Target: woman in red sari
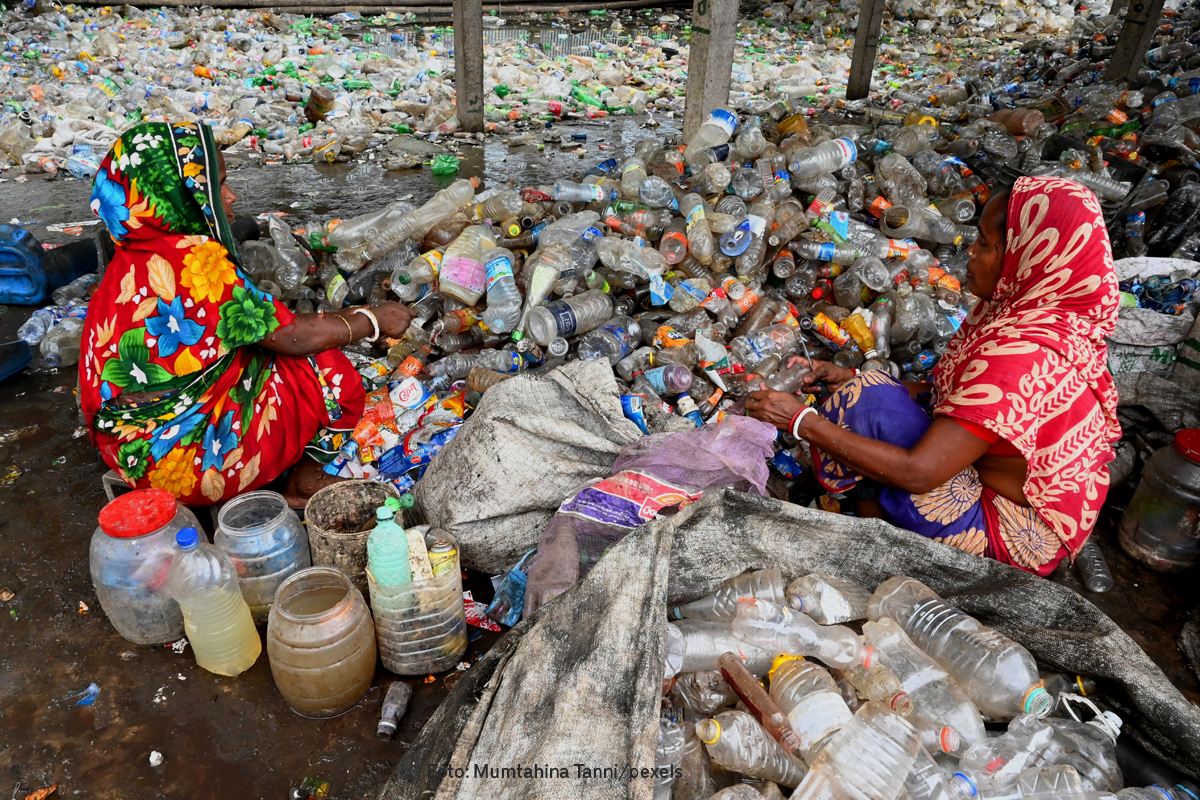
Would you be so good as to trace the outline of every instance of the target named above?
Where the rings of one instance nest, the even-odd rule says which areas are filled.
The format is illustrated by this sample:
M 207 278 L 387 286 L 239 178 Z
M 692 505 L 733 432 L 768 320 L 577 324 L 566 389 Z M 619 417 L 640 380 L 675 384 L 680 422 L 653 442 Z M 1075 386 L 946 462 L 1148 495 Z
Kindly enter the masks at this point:
M 305 447 L 324 428 L 353 429 L 364 408 L 365 396 L 361 378 L 337 348 L 354 340 L 403 335 L 412 313 L 398 302 L 325 314 L 293 315 L 282 303 L 258 290 L 242 273 L 229 224 L 235 195 L 225 184 L 224 162 L 206 124 L 145 123 L 123 133 L 103 162 L 93 184 L 92 205 L 118 246 L 90 306 L 83 334 L 80 379 L 82 407 L 93 441 L 104 459 L 130 486 L 164 488 L 186 505 L 208 505 L 263 486 L 291 468 L 286 494 L 295 507 L 328 480 L 316 462 L 303 456 Z
M 1047 576 L 1066 556 L 1075 557 L 1092 531 L 1108 490 L 1108 465 L 1121 434 L 1116 415 L 1116 393 L 1107 370 L 1105 338 L 1115 329 L 1119 293 L 1101 206 L 1087 188 L 1057 177 L 1020 178 L 1009 192 L 998 193 L 983 210 L 978 241 L 969 249 L 968 288 L 981 299 L 947 348 L 934 373 L 934 384 L 900 384 L 885 373 L 852 371 L 815 361 L 809 381 L 824 380 L 835 391 L 820 411 L 804 409 L 797 397 L 777 392 L 754 392 L 746 406 L 751 414 L 808 441 L 818 479 L 834 492 L 865 488 L 872 501 L 859 505 L 923 536 Z M 916 401 L 931 392 L 931 412 Z

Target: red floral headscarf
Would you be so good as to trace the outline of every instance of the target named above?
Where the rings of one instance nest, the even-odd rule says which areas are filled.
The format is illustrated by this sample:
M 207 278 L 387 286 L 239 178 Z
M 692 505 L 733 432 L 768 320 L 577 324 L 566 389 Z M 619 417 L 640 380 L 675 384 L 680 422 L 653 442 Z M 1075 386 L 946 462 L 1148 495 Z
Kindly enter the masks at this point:
M 1024 495 L 1074 556 L 1092 530 L 1108 490 L 1108 464 L 1114 457 L 1112 445 L 1122 435 L 1116 415 L 1117 394 L 1107 368 L 1105 337 L 1113 332 L 1117 318 L 1118 288 L 1105 224 L 1097 198 L 1082 185 L 1058 177 L 1019 178 L 1008 200 L 1007 242 L 1002 271 L 992 301 L 980 301 L 950 344 L 936 370 L 937 401 L 934 413 L 979 424 L 1012 443 L 1028 461 Z

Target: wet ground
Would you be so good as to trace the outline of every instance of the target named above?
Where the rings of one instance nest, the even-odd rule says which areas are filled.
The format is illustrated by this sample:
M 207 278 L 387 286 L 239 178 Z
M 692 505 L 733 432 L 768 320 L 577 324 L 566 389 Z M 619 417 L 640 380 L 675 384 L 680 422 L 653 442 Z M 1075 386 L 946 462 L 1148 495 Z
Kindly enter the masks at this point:
M 0 599 L 0 700 L 0 797 L 20 797 L 58 781 L 60 797 L 113 798 L 206 797 L 281 798 L 306 776 L 332 781 L 332 799 L 373 798 L 458 674 L 411 678 L 414 700 L 394 743 L 378 742 L 374 731 L 384 691 L 393 676 L 379 668 L 372 688 L 360 705 L 336 720 L 310 721 L 291 713 L 274 687 L 266 657 L 237 679 L 220 678 L 196 667 L 192 653 L 133 646 L 118 636 L 100 610 L 88 573 L 88 545 L 105 499 L 100 479 L 106 470 L 80 429 L 73 370 L 56 371 L 35 365 L 0 387 Z M 437 190 L 427 169 L 388 174 L 370 163 L 359 166 L 296 165 L 233 169 L 230 174 L 241 214 L 288 210 L 297 224 L 317 217 L 349 216 L 410 194 L 420 203 Z M 1117 579 L 1117 588 L 1105 595 L 1088 594 L 1071 573 L 1057 578 L 1079 590 L 1126 629 L 1189 698 L 1200 701 L 1200 686 L 1175 643 L 1184 616 L 1200 602 L 1200 584 L 1188 576 L 1160 576 L 1133 563 L 1118 550 L 1111 519 L 1097 532 Z M 606 157 L 625 154 L 632 143 L 649 134 L 633 119 L 557 126 L 565 133 L 586 132 L 585 156 L 523 148 L 510 150 L 499 142 L 463 148 L 462 175 L 480 177 L 487 186 L 517 175 L 523 186 L 574 175 Z M 0 221 L 20 220 L 43 242 L 71 242 L 71 235 L 47 232 L 45 226 L 87 220 L 90 187 L 79 181 L 34 179 L 0 184 Z M 10 341 L 32 309 L 11 307 L 0 318 L 0 341 Z M 484 633 L 471 643 L 465 660 L 472 662 L 497 636 Z M 482 602 L 491 599 L 490 583 L 476 575 L 467 585 Z M 93 706 L 75 705 L 92 682 L 102 689 Z M 149 766 L 151 750 L 164 754 L 162 766 Z

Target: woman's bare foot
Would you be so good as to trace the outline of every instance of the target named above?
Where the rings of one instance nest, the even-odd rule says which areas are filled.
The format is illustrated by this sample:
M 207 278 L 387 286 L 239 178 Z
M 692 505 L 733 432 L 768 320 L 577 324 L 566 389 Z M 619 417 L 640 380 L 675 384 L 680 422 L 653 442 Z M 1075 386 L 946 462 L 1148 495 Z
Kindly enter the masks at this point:
M 309 456 L 305 455 L 295 464 L 291 467 L 283 495 L 292 509 L 304 509 L 311 496 L 321 489 L 346 479 L 325 473 L 322 466 Z

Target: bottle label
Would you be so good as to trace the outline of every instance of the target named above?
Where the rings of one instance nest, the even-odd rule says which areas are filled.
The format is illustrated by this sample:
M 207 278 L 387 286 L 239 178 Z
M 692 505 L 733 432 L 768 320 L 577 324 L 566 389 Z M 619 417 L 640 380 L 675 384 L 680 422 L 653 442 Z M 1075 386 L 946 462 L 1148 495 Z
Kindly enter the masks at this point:
M 818 260 L 828 262 L 832 261 L 835 255 L 836 247 L 835 243 L 823 243 L 818 246 L 816 258 Z
M 620 325 L 612 323 L 607 323 L 601 326 L 598 330 L 606 331 L 615 338 L 620 348 L 619 358 L 625 358 L 632 350 L 631 336 Z
M 890 259 L 896 258 L 903 259 L 907 259 L 911 253 L 912 249 L 907 242 L 900 240 L 893 240 L 889 239 L 887 246 L 885 258 Z
M 813 326 L 813 331 L 823 338 L 833 350 L 841 350 L 850 340 L 849 334 L 832 319 L 823 313 L 819 313 L 812 318 Z
M 432 396 L 424 384 L 414 377 L 409 377 L 389 389 L 389 396 L 393 403 L 410 410 L 420 407 Z
M 505 277 L 512 277 L 513 273 L 511 259 L 505 256 L 490 260 L 486 266 L 486 277 L 487 283 L 486 288 L 490 292 L 496 282 Z
M 665 282 L 661 275 L 654 275 L 650 277 L 651 301 L 654 306 L 661 306 L 666 304 L 670 300 L 674 293 L 674 288 Z
M 699 302 L 704 302 L 707 298 L 707 294 L 700 288 L 694 285 L 688 280 L 684 280 L 676 287 L 676 290 L 681 290 Z
M 801 700 L 787 715 L 793 729 L 800 738 L 803 747 L 811 747 L 844 726 L 851 720 L 852 715 L 841 696 L 834 692 L 826 691 L 812 694 Z
M 686 217 L 686 229 L 689 235 L 693 232 L 693 227 L 706 219 L 703 203 L 697 203 L 688 213 Z
M 790 184 L 790 175 L 786 169 L 781 169 L 774 172 L 774 183 L 777 184 L 785 183 Z
M 657 329 L 653 342 L 655 347 L 662 349 L 681 347 L 689 343 L 690 340 L 670 326 L 664 325 Z
M 599 202 L 608 199 L 605 192 L 601 186 L 597 184 L 584 185 L 584 188 L 590 192 L 592 201 Z
M 634 162 L 626 165 L 622 171 L 622 177 L 631 172 L 632 171 L 640 172 L 644 177 L 646 174 L 644 167 L 640 163 Z
M 346 290 L 346 279 L 340 274 L 333 277 L 329 282 L 326 288 L 326 297 L 330 299 L 337 297 L 339 293 Z
M 468 257 L 460 256 L 454 256 L 442 261 L 441 279 L 458 285 L 469 291 L 482 293 L 486 287 L 486 273 L 481 263 Z
M 835 211 L 830 214 L 829 220 L 829 224 L 835 232 L 844 241 L 849 237 L 849 223 L 850 219 L 849 212 L 845 211 Z
M 756 215 L 748 215 L 745 222 L 748 230 L 756 236 L 761 237 L 765 231 L 766 219 Z
M 957 333 L 966 317 L 967 313 L 964 309 L 958 308 L 953 312 L 945 315 Z
M 604 234 L 598 229 L 594 227 L 589 227 L 581 233 L 581 238 L 585 241 L 590 242 L 599 237 L 603 237 Z
M 714 124 L 723 129 L 728 137 L 732 136 L 737 127 L 737 117 L 728 111 L 721 109 L 715 109 L 710 114 L 706 124 Z
M 831 141 L 837 146 L 841 153 L 843 165 L 854 162 L 857 157 L 857 150 L 856 146 L 852 140 L 848 138 L 840 138 Z
M 643 434 L 649 435 L 644 416 L 642 403 L 642 399 L 640 395 L 621 395 L 620 399 L 624 416 L 636 424 Z
M 568 301 L 561 300 L 546 305 L 545 307 L 553 316 L 559 336 L 566 338 L 574 336 L 577 330 L 578 318 Z

